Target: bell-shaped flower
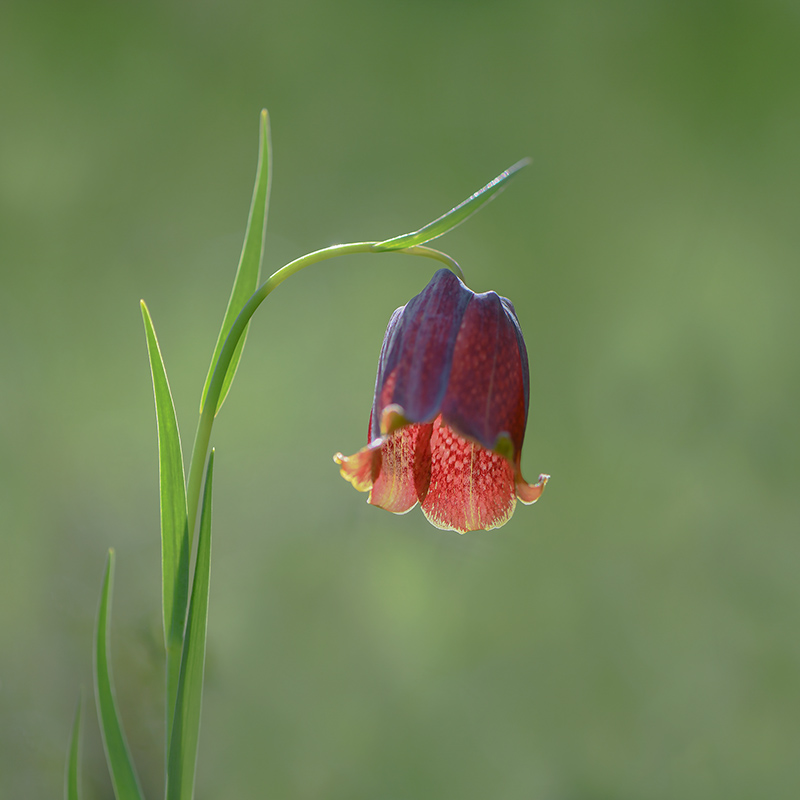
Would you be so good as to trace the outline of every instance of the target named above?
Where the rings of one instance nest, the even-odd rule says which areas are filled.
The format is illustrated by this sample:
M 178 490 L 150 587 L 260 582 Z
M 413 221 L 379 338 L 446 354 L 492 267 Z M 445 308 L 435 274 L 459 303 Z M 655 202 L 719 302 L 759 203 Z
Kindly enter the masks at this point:
M 379 361 L 367 446 L 352 456 L 335 455 L 342 474 L 358 491 L 370 491 L 368 502 L 395 513 L 405 513 L 419 502 L 426 517 L 436 527 L 460 532 L 501 527 L 510 519 L 518 499 L 527 505 L 538 500 L 549 477 L 541 474 L 536 484 L 528 484 L 521 475 L 520 461 L 529 403 L 529 370 L 526 348 L 512 303 L 493 292 L 475 294 L 451 272 L 442 268 L 419 295 L 393 313 L 386 332 Z

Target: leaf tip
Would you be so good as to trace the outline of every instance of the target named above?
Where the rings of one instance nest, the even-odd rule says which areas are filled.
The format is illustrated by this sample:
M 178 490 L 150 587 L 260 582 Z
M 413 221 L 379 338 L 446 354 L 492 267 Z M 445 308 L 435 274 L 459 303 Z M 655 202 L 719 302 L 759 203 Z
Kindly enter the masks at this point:
M 261 110 L 260 117 L 260 148 L 265 147 L 269 150 L 270 148 L 269 143 L 271 134 L 269 114 L 266 108 Z

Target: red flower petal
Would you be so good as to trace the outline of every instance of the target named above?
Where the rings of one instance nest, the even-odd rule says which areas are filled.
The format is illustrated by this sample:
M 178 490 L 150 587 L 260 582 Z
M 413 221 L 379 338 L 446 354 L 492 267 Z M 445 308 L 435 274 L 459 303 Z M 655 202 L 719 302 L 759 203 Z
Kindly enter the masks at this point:
M 432 425 L 407 425 L 385 438 L 380 452 L 381 462 L 379 473 L 374 481 L 368 502 L 373 505 L 383 508 L 394 513 L 405 513 L 415 506 L 418 500 L 417 484 L 421 481 L 427 483 L 426 477 L 420 474 L 421 470 L 418 461 L 418 453 L 424 453 L 431 434 Z
M 440 417 L 434 422 L 430 443 L 430 483 L 422 502 L 422 509 L 429 521 L 438 528 L 463 532 L 501 527 L 510 519 L 516 505 L 516 495 L 513 469 L 506 458 L 460 436 L 443 424 Z
M 370 491 L 368 502 L 391 512 L 404 514 L 416 505 L 420 491 L 426 491 L 429 480 L 430 462 L 424 463 L 425 454 L 429 452 L 427 445 L 431 435 L 432 424 L 422 425 L 408 425 L 387 436 L 378 438 L 354 455 L 347 457 L 339 453 L 334 456 L 334 461 L 341 466 L 341 473 L 358 491 Z

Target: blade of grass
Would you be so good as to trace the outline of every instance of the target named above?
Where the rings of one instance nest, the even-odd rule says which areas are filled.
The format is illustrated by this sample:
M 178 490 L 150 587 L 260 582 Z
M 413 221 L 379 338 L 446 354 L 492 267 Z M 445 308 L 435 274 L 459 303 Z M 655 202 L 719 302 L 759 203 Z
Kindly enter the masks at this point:
M 109 637 L 115 554 L 113 549 L 109 549 L 98 614 L 95 640 L 94 675 L 95 693 L 99 720 L 104 748 L 115 794 L 116 800 L 142 800 L 143 796 L 120 722 L 116 702 L 110 660 L 110 648 Z
M 194 786 L 201 714 L 206 642 L 210 571 L 211 529 L 211 502 L 214 453 L 212 449 L 208 460 L 199 529 L 197 555 L 180 672 L 173 730 L 168 754 L 166 796 L 167 800 L 191 800 Z
M 170 740 L 180 666 L 180 662 L 188 597 L 190 558 L 191 548 L 187 523 L 187 511 L 183 461 L 179 431 L 171 392 L 158 342 L 147 306 L 142 300 L 141 306 L 147 341 L 154 393 L 158 434 L 162 561 L 162 595 L 164 636 L 166 652 L 166 743 Z
M 376 244 L 372 249 L 376 252 L 404 249 L 425 243 L 448 232 L 460 224 L 496 196 L 507 184 L 509 180 L 523 168 L 530 163 L 530 159 L 525 158 L 510 167 L 468 198 L 445 214 L 416 231 L 393 238 Z
M 271 154 L 269 120 L 267 110 L 262 110 L 261 115 L 258 164 L 256 178 L 243 247 L 234 283 L 202 392 L 200 408 L 202 410 L 218 358 L 231 327 L 242 308 L 259 284 L 261 262 L 263 254 L 271 181 Z M 218 413 L 227 395 L 239 364 L 247 333 L 246 329 L 240 340 L 227 372 L 215 413 Z
M 79 779 L 80 747 L 81 722 L 82 704 L 82 695 L 78 701 L 75 713 L 70 739 L 65 777 L 65 789 L 64 794 L 65 800 L 79 800 L 80 796 Z

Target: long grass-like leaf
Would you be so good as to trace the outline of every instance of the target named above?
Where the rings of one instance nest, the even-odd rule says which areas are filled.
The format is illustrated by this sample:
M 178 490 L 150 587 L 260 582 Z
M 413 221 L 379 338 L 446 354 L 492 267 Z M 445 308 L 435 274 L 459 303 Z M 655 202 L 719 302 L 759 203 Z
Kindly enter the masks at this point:
M 99 720 L 104 747 L 114 790 L 117 800 L 142 800 L 143 796 L 120 722 L 116 702 L 110 660 L 110 649 L 109 636 L 115 553 L 110 548 L 102 589 L 96 628 L 94 662 L 94 675 L 95 693 Z
M 256 178 L 243 247 L 231 294 L 211 361 L 202 394 L 200 408 L 202 409 L 219 355 L 233 323 L 246 302 L 258 286 L 263 252 L 271 182 L 271 153 L 269 120 L 267 110 L 262 110 L 260 121 L 259 153 Z M 227 371 L 215 413 L 219 411 L 227 395 L 239 364 L 247 333 L 246 328 L 240 339 Z
M 79 766 L 80 760 L 80 740 L 81 728 L 82 696 L 78 700 L 71 733 L 65 775 L 65 789 L 64 794 L 65 800 L 80 800 L 80 794 Z
M 160 349 L 148 309 L 143 300 L 141 306 L 145 329 L 154 393 L 158 433 L 162 560 L 163 623 L 166 653 L 166 742 L 169 742 L 176 697 L 188 597 L 190 552 L 191 548 L 187 523 L 187 506 L 180 436 L 172 397 Z
M 386 240 L 375 245 L 372 249 L 376 252 L 398 250 L 422 244 L 443 235 L 460 224 L 497 195 L 517 172 L 530 163 L 530 159 L 525 158 L 510 167 L 468 198 L 445 214 L 416 231 Z
M 211 506 L 214 451 L 212 450 L 208 460 L 200 521 L 196 562 L 182 658 L 173 730 L 169 749 L 167 769 L 167 800 L 191 800 L 193 793 L 199 736 L 205 658 L 210 572 L 211 534 Z

